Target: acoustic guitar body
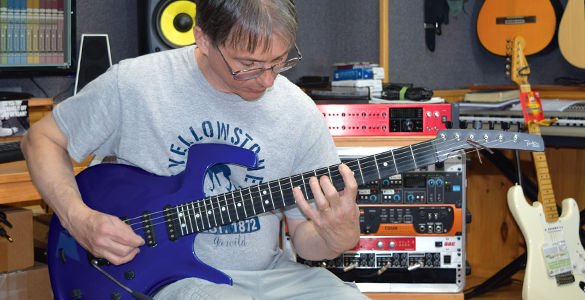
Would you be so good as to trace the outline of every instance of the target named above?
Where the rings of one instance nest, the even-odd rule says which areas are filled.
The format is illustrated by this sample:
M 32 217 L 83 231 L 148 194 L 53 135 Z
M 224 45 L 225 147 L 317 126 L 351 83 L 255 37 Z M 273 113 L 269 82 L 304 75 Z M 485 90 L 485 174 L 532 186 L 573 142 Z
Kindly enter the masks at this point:
M 560 23 L 558 35 L 559 45 L 562 54 L 569 63 L 578 68 L 585 68 L 585 1 L 581 0 L 569 0 Z
M 483 5 L 479 13 L 477 23 L 477 30 L 480 41 L 487 50 L 497 55 L 506 56 L 508 51 L 507 46 L 507 41 L 512 39 L 517 36 L 522 36 L 526 41 L 525 55 L 529 55 L 537 53 L 544 49 L 552 40 L 555 34 L 557 19 L 554 7 L 549 0 L 486 0 Z

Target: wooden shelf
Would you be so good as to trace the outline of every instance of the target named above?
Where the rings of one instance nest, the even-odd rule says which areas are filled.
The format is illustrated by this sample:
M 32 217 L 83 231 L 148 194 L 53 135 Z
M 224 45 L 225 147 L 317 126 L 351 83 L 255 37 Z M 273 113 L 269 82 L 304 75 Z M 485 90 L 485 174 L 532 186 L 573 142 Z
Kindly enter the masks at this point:
M 400 136 L 352 136 L 334 137 L 334 141 L 337 147 L 376 147 L 399 146 L 404 146 L 418 143 L 426 141 L 434 138 L 437 136 L 419 135 L 408 135 Z

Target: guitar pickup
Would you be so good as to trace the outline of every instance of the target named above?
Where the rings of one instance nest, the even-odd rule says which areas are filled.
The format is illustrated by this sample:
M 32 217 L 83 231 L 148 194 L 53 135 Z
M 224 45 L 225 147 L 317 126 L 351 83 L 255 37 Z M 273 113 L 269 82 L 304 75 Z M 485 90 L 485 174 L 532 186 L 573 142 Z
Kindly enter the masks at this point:
M 168 205 L 164 207 L 164 218 L 168 236 L 170 241 L 177 241 L 179 237 L 177 230 L 178 226 L 178 217 L 176 213 L 174 212 L 174 208 L 170 205 Z
M 144 211 L 141 217 L 142 219 L 143 230 L 144 230 L 146 244 L 151 248 L 156 246 L 157 245 L 157 241 L 156 234 L 154 230 L 154 225 L 151 213 L 148 211 Z
M 575 282 L 575 280 L 574 275 L 570 272 L 565 272 L 567 273 L 562 273 L 556 276 L 556 279 L 557 285 L 561 285 Z

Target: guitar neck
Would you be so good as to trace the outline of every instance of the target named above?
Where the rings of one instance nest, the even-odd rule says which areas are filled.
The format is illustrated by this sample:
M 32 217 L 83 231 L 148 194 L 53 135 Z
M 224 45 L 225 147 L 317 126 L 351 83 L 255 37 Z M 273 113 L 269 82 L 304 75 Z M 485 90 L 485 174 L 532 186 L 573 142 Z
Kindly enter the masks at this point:
M 545 153 L 543 152 L 533 152 L 532 154 L 534 159 L 538 183 L 539 189 L 539 201 L 542 203 L 546 221 L 549 222 L 554 222 L 558 220 L 558 212 L 549 171 Z M 539 125 L 537 124 L 531 124 L 528 128 L 529 133 L 541 135 Z
M 183 204 L 173 208 L 177 220 L 175 226 L 180 229 L 181 236 L 232 223 L 237 220 L 246 219 L 263 213 L 295 204 L 293 189 L 299 186 L 306 200 L 315 198 L 308 183 L 311 177 L 317 177 L 328 176 L 336 190 L 341 191 L 345 187 L 343 179 L 338 170 L 339 165 L 335 165 L 284 178 L 253 186 L 239 190 Z M 405 172 L 446 160 L 450 151 L 443 151 L 443 154 L 439 154 L 435 146 L 434 140 L 424 142 L 366 157 L 345 163 L 353 172 L 358 185 Z

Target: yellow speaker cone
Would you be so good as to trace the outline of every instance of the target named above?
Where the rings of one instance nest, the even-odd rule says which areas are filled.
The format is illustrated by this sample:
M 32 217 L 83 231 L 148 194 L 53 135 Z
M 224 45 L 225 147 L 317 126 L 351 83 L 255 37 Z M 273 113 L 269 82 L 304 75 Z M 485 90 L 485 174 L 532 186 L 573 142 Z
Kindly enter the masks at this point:
M 195 21 L 196 3 L 189 1 L 175 1 L 166 6 L 160 16 L 160 28 L 165 39 L 177 46 L 184 46 L 194 44 L 195 40 L 193 33 L 193 26 L 195 26 Z

